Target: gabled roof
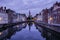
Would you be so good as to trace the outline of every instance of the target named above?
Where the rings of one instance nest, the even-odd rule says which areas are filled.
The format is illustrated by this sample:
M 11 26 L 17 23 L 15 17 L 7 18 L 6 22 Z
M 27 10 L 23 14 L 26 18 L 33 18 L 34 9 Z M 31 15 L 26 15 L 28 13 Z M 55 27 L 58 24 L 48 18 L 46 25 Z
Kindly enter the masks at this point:
M 60 6 L 60 2 L 56 2 L 54 5 Z
M 7 9 L 6 12 L 7 13 L 11 12 L 13 13 L 16 12 L 10 9 Z

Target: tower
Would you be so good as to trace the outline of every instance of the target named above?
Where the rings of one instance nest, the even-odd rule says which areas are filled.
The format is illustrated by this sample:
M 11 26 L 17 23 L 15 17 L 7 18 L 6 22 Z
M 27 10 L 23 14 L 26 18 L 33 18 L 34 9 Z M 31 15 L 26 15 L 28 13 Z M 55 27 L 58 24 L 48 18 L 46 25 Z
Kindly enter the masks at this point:
M 32 16 L 30 11 L 29 9 L 29 14 L 27 18 L 28 21 L 32 21 Z M 29 30 L 29 32 L 33 23 L 32 22 L 28 22 Z
M 29 17 L 32 17 L 30 10 L 29 11 Z

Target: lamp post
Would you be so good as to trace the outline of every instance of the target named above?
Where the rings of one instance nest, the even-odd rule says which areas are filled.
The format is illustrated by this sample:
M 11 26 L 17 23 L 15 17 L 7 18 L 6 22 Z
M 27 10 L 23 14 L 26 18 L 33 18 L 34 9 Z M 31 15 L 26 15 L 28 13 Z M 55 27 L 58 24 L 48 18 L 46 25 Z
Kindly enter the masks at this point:
M 0 17 L 0 22 L 2 19 L 2 17 Z
M 2 32 L 0 32 L 0 35 L 2 35 Z
M 50 21 L 50 25 L 52 23 L 53 19 L 51 16 L 49 19 Z

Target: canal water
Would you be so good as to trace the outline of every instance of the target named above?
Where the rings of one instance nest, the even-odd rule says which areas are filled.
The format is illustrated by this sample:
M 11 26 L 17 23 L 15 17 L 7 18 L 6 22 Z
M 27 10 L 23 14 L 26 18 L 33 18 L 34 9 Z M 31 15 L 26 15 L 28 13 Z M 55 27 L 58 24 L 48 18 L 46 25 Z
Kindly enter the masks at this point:
M 38 31 L 34 25 L 32 25 L 30 30 L 29 31 L 29 26 L 27 24 L 26 28 L 25 28 L 20 31 L 16 32 L 16 34 L 11 37 L 11 40 L 44 40 L 46 39 L 42 37 L 40 32 Z
M 41 36 L 41 32 L 38 31 L 38 29 L 36 29 L 36 26 L 34 24 L 31 26 L 26 25 L 24 28 L 23 26 L 15 26 L 13 28 L 9 28 L 5 30 L 8 30 L 7 33 L 6 32 L 4 32 L 5 33 L 5 36 L 3 35 L 4 37 L 2 37 L 0 36 L 0 38 L 2 38 L 1 40 L 45 40 L 46 39 Z M 6 35 L 7 35 L 7 36 Z M 5 36 L 6 36 L 6 37 Z

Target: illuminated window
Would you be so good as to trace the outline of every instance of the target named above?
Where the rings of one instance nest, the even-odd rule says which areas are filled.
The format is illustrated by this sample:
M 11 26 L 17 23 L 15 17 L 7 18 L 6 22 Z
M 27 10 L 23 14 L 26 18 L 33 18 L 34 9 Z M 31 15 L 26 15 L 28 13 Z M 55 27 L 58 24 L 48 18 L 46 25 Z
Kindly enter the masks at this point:
M 53 20 L 52 16 L 51 18 L 50 16 L 49 20 Z
M 0 17 L 0 22 L 2 19 L 2 17 Z
M 2 32 L 0 32 L 0 35 L 2 35 Z

